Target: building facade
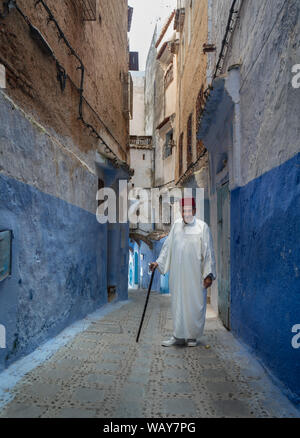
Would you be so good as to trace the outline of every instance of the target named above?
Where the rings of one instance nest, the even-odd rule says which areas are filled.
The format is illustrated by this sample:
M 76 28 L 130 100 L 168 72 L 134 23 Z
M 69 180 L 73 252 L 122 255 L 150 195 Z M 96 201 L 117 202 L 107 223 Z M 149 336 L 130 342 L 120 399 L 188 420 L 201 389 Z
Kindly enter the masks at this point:
M 300 33 L 300 6 L 298 1 L 252 2 L 245 1 L 217 1 L 211 3 L 212 37 L 217 49 L 214 64 L 215 72 L 212 78 L 212 89 L 199 126 L 198 137 L 209 151 L 211 216 L 214 220 L 213 230 L 218 243 L 218 306 L 223 322 L 254 351 L 292 400 L 300 402 L 299 370 L 299 351 L 292 344 L 294 326 L 298 323 L 300 306 L 298 265 L 300 260 L 298 219 L 300 208 L 299 173 L 299 119 L 300 107 L 299 90 L 292 87 L 292 67 L 299 62 L 299 49 L 297 43 Z
M 293 86 L 293 69 L 299 62 L 299 22 L 300 6 L 298 1 L 254 2 L 243 0 L 178 1 L 176 21 L 179 32 L 178 69 L 178 91 L 176 117 L 177 185 L 199 187 L 207 184 L 206 220 L 211 227 L 216 252 L 218 277 L 212 287 L 211 302 L 225 326 L 229 329 L 253 351 L 291 400 L 299 402 L 300 391 L 298 351 L 294 342 L 300 306 L 299 297 L 299 230 L 297 219 L 300 210 L 299 199 L 299 115 L 300 111 L 299 88 Z M 193 16 L 196 21 L 198 17 L 197 33 L 193 32 Z M 193 40 L 198 48 L 198 57 L 193 52 Z M 197 154 L 203 157 L 197 162 Z
M 102 201 L 96 199 L 98 189 L 109 186 L 118 190 L 118 179 L 128 180 L 132 173 L 129 166 L 129 121 L 132 110 L 130 91 L 128 40 L 129 20 L 127 0 L 100 1 L 19 1 L 0 2 L 0 64 L 5 67 L 6 85 L 0 92 L 0 230 L 11 237 L 11 263 L 0 283 L 0 322 L 6 327 L 7 347 L 0 350 L 0 370 L 19 357 L 27 353 L 74 321 L 113 299 L 127 298 L 128 244 L 129 224 L 100 224 L 95 214 Z
M 170 221 L 163 222 L 163 208 L 168 208 L 169 204 L 165 202 L 165 193 L 174 184 L 175 166 L 175 152 L 174 148 L 177 71 L 175 54 L 176 32 L 174 28 L 175 11 L 173 10 L 160 29 L 156 26 L 148 54 L 145 74 L 133 77 L 134 85 L 134 101 L 138 103 L 134 108 L 134 116 L 131 124 L 130 143 L 131 167 L 136 171 L 131 183 L 133 211 L 144 212 L 149 219 L 147 223 L 143 223 L 142 216 L 136 217 L 137 223 L 130 223 L 131 250 L 130 259 L 132 268 L 129 274 L 129 286 L 135 288 L 148 288 L 151 274 L 148 268 L 148 264 L 157 258 L 170 228 Z M 151 289 L 164 293 L 168 293 L 168 276 L 162 276 L 157 270 Z M 142 196 L 137 200 L 139 188 L 148 194 L 145 202 Z
M 156 206 L 155 229 L 163 231 L 169 231 L 171 223 L 163 219 L 163 213 L 166 209 L 166 215 L 173 215 L 173 208 L 168 213 L 169 204 L 165 195 L 175 184 L 175 134 L 176 102 L 177 76 L 177 68 L 175 52 L 176 48 L 176 32 L 174 28 L 175 11 L 173 11 L 160 29 L 156 28 L 154 33 L 147 60 L 146 67 L 145 101 L 146 109 L 146 132 L 152 134 L 154 152 L 153 187 L 160 191 L 161 195 Z
M 190 186 L 190 181 L 186 183 L 191 173 L 190 170 L 192 168 L 194 175 L 196 170 L 207 168 L 207 155 L 204 146 L 197 140 L 196 135 L 197 124 L 200 112 L 204 103 L 204 93 L 207 87 L 207 59 L 204 51 L 207 40 L 208 29 L 207 10 L 207 0 L 188 0 L 186 1 L 179 1 L 176 13 L 174 26 L 177 32 L 177 46 L 176 50 L 177 64 L 177 76 L 176 121 L 176 136 L 175 134 L 177 148 L 175 177 L 177 186 Z

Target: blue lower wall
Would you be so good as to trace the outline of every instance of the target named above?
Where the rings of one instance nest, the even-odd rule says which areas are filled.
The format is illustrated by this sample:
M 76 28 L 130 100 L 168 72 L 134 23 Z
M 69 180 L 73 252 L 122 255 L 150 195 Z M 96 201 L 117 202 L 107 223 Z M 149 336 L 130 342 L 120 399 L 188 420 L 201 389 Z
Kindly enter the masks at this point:
M 169 272 L 165 275 L 160 274 L 159 270 L 157 269 L 156 268 L 155 278 L 156 276 L 157 286 L 157 290 L 161 293 L 165 294 L 166 293 L 170 293 L 169 286 Z M 159 257 L 162 247 L 164 243 L 167 238 L 167 236 L 156 242 L 154 244 L 154 249 L 155 257 L 153 261 L 154 261 Z
M 146 243 L 142 242 L 141 243 L 140 253 L 144 254 L 144 259 L 142 262 L 143 271 L 142 288 L 148 289 L 151 278 L 151 275 L 148 274 L 148 264 L 157 260 L 164 242 L 167 237 L 164 237 L 163 239 L 156 241 L 152 241 L 153 246 L 152 250 L 148 247 Z M 161 275 L 158 269 L 156 269 L 153 280 L 151 290 L 161 293 L 168 293 L 169 291 L 165 280 L 164 282 L 164 286 L 162 289 L 162 282 L 161 280 L 164 276 Z
M 160 240 L 156 241 L 152 240 L 152 249 L 143 241 L 140 242 L 140 246 L 135 242 L 129 242 L 129 244 L 132 248 L 133 254 L 137 251 L 138 255 L 139 264 L 138 269 L 138 281 L 139 287 L 148 290 L 149 285 L 151 278 L 151 272 L 149 275 L 149 268 L 148 270 L 149 263 L 154 262 L 159 256 L 163 244 L 167 237 L 165 237 Z M 153 280 L 151 290 L 161 293 L 169 293 L 168 282 L 168 275 L 164 276 L 161 275 L 158 269 L 156 269 Z M 133 284 L 130 284 L 130 274 L 134 280 L 134 256 L 133 258 L 132 273 L 129 272 L 129 277 L 128 279 L 129 287 L 133 287 Z M 142 261 L 139 255 L 144 254 L 144 258 Z M 143 272 L 143 276 L 141 276 L 141 267 Z
M 12 276 L 0 283 L 0 323 L 6 327 L 7 341 L 7 349 L 0 349 L 0 370 L 16 359 L 32 351 L 44 341 L 60 332 L 66 326 L 96 309 L 107 302 L 106 280 L 107 226 L 98 224 L 95 215 L 52 196 L 46 194 L 29 185 L 17 181 L 0 174 L 0 229 L 10 229 L 14 232 L 12 265 Z M 128 281 L 125 275 L 126 287 Z
M 284 384 L 283 388 L 293 401 L 300 402 L 300 349 L 292 348 L 291 339 L 296 334 L 291 331 L 293 326 L 300 323 L 300 153 L 287 162 L 252 181 L 244 187 L 234 190 L 231 195 L 231 326 L 234 333 L 248 344 L 276 378 Z
M 143 270 L 143 276 L 141 279 L 141 287 L 144 289 L 148 289 L 151 277 L 148 272 L 150 272 L 148 268 L 149 264 L 150 263 L 155 261 L 155 258 L 154 251 L 149 248 L 147 244 L 142 241 L 141 240 L 140 250 L 140 254 L 144 254 L 144 260 L 141 260 L 141 266 Z M 151 290 L 159 292 L 159 287 L 158 276 L 155 272 L 152 284 Z M 155 242 L 153 242 L 153 246 L 155 247 Z

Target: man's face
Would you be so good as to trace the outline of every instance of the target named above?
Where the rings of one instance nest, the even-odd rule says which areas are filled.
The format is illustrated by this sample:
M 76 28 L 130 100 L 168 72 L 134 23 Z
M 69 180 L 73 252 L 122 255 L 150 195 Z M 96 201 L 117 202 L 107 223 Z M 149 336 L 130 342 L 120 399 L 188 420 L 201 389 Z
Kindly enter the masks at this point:
M 189 223 L 193 221 L 193 216 L 195 215 L 196 209 L 191 206 L 185 206 L 183 207 L 182 208 L 182 216 L 183 220 L 185 223 Z

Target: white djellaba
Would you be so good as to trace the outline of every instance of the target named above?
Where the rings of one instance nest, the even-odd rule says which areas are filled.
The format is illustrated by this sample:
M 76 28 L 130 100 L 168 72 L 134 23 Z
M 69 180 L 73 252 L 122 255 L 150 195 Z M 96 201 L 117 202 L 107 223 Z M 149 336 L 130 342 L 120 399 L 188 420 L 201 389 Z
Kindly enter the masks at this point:
M 169 271 L 169 288 L 171 296 L 173 323 L 173 337 L 180 339 L 195 339 L 198 341 L 203 334 L 205 322 L 207 291 L 203 285 L 203 280 L 211 273 L 216 280 L 216 267 L 212 237 L 209 226 L 203 221 L 194 216 L 192 223 L 185 223 L 181 217 L 175 221 L 156 261 L 161 274 L 165 274 Z

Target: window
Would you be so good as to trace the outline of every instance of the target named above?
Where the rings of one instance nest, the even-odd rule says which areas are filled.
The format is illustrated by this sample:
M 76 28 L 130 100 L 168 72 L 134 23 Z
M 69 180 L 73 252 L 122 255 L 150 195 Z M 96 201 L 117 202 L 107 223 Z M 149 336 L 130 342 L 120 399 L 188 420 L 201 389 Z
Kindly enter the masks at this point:
M 193 120 L 192 114 L 189 115 L 187 126 L 187 163 L 188 167 L 191 163 L 192 161 L 192 148 L 193 132 L 193 128 L 192 124 Z
M 173 142 L 173 129 L 166 134 L 166 140 L 164 150 L 164 159 L 168 157 L 172 154 L 172 148 L 174 143 Z
M 139 53 L 137 52 L 130 52 L 129 55 L 129 70 L 132 71 L 139 71 Z
M 130 32 L 131 28 L 133 13 L 133 7 L 128 6 L 128 32 Z
M 143 154 L 143 160 L 145 160 L 145 154 Z

